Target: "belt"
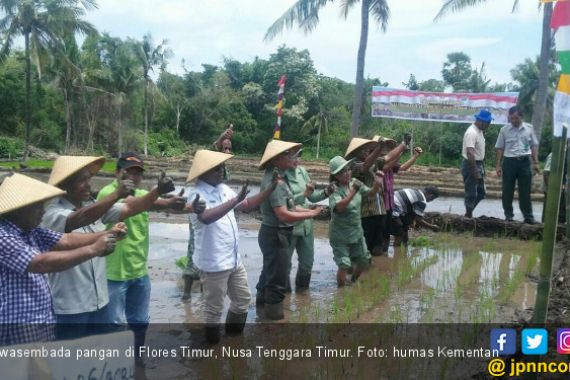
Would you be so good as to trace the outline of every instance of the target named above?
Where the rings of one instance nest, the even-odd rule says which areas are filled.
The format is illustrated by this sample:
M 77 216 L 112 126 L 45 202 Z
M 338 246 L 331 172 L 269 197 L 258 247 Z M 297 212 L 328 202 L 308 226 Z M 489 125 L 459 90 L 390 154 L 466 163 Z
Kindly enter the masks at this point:
M 531 156 L 529 155 L 522 155 L 524 156 L 508 157 L 504 157 L 505 159 L 518 160 L 520 161 L 530 159 Z
M 267 224 L 262 224 L 261 226 L 265 228 L 277 230 L 293 230 L 294 226 L 278 226 L 280 227 L 265 225 Z

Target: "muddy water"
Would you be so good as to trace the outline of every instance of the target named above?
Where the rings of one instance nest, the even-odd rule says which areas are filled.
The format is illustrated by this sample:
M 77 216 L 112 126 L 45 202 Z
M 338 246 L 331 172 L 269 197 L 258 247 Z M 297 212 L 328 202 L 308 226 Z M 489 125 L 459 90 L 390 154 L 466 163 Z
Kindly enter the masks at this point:
M 315 259 L 310 290 L 297 294 L 293 291 L 284 301 L 286 320 L 302 322 L 342 322 L 348 320 L 356 322 L 428 322 L 511 321 L 515 310 L 523 310 L 534 305 L 536 287 L 525 274 L 536 267 L 534 257 L 538 251 L 539 244 L 509 240 L 495 240 L 439 234 L 422 241 L 425 246 L 394 250 L 391 246 L 388 256 L 374 258 L 371 270 L 364 275 L 357 285 L 344 289 L 337 289 L 335 279 L 336 267 L 332 259 L 332 252 L 326 236 L 326 223 L 318 223 L 316 230 Z M 151 306 L 151 322 L 201 322 L 203 300 L 199 283 L 194 283 L 191 300 L 181 301 L 182 284 L 181 271 L 174 264 L 175 259 L 186 254 L 188 225 L 153 222 L 151 226 L 151 248 L 149 264 L 152 281 Z M 240 248 L 249 279 L 249 285 L 253 296 L 248 315 L 248 322 L 263 322 L 263 308 L 255 308 L 255 287 L 262 264 L 262 257 L 257 242 L 258 221 L 252 220 L 240 220 Z M 291 279 L 293 283 L 297 265 L 294 255 Z

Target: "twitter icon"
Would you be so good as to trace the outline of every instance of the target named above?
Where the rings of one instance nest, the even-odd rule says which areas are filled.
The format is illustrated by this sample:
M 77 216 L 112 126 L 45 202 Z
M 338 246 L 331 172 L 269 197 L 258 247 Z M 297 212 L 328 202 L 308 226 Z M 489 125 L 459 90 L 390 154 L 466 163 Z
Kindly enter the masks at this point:
M 522 340 L 521 345 L 522 349 L 522 353 L 526 355 L 543 355 L 547 353 L 548 349 L 548 337 L 546 329 L 523 329 L 522 334 Z

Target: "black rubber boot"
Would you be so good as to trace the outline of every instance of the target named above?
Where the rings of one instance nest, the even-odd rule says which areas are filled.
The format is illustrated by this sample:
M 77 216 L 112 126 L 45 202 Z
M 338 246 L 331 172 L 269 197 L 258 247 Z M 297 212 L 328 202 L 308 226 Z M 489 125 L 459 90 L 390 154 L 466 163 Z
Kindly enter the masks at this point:
M 470 218 L 474 217 L 472 216 L 473 210 L 472 208 L 471 208 L 466 208 L 466 210 L 465 217 Z
M 205 329 L 205 336 L 207 343 L 213 345 L 219 343 L 220 339 L 220 327 L 219 325 L 216 325 L 212 326 L 206 326 Z
M 191 298 L 191 290 L 194 279 L 191 275 L 183 275 L 184 285 L 184 289 L 182 297 L 182 300 L 186 300 Z
M 231 335 L 237 335 L 242 333 L 244 329 L 247 317 L 247 312 L 245 313 L 239 314 L 228 311 L 225 324 L 225 328 L 226 334 Z
M 265 316 L 267 319 L 274 320 L 279 320 L 284 318 L 283 308 L 283 304 L 284 303 L 281 302 L 274 304 L 265 304 Z
M 299 291 L 303 291 L 308 289 L 310 285 L 311 276 L 310 272 L 309 274 L 297 273 L 295 281 L 296 289 L 297 293 Z
M 256 294 L 256 306 L 259 307 L 264 306 L 265 303 L 264 292 L 258 291 Z

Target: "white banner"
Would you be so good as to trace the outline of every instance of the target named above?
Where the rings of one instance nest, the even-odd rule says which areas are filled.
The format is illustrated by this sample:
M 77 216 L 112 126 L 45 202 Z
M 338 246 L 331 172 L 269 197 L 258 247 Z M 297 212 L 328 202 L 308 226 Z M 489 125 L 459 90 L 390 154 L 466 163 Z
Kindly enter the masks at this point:
M 0 347 L 0 375 L 2 379 L 19 380 L 76 380 L 99 379 L 134 379 L 134 338 L 131 330 L 118 333 L 92 336 L 80 339 L 13 346 Z
M 448 93 L 405 90 L 374 86 L 372 92 L 372 117 L 378 117 L 413 120 L 464 123 L 473 123 L 475 114 L 481 109 L 485 109 L 493 113 L 494 123 L 508 124 L 508 109 L 517 104 L 519 94 L 515 92 L 493 93 Z

